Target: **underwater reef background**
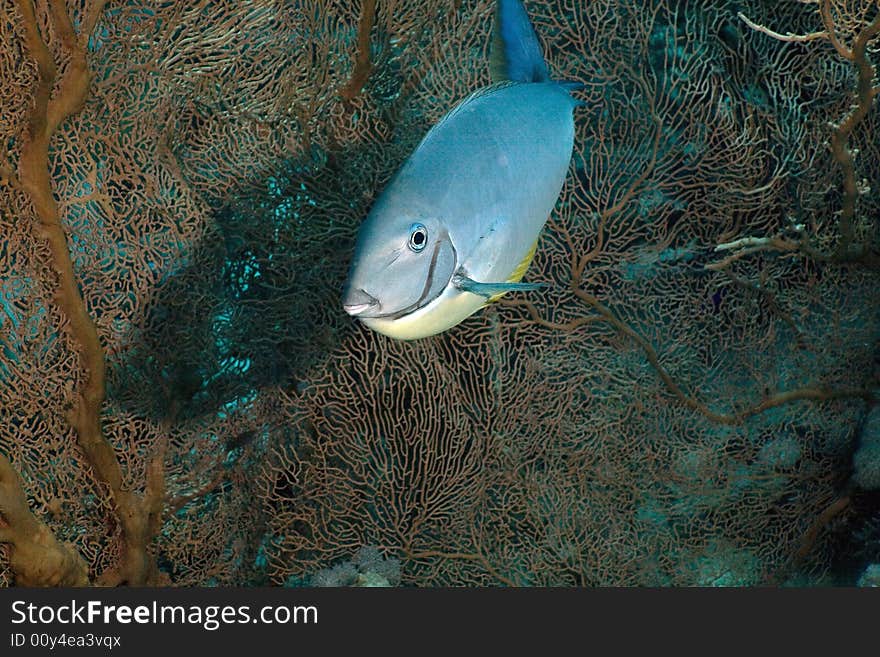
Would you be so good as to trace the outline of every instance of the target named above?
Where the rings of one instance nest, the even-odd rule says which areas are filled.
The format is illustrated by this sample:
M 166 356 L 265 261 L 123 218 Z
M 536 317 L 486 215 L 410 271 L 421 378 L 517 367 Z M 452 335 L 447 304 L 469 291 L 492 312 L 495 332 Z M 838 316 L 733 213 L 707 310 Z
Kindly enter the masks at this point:
M 880 516 L 880 294 L 880 120 L 878 116 L 880 5 L 873 0 L 551 0 L 526 2 L 555 78 L 583 81 L 571 173 L 525 280 L 549 284 L 540 292 L 509 296 L 440 336 L 403 344 L 372 333 L 345 315 L 338 300 L 357 230 L 372 201 L 435 120 L 486 82 L 493 4 L 490 0 L 267 1 L 3 0 L 0 4 L 0 576 L 0 584 L 315 585 L 365 583 L 417 585 L 817 585 L 879 582 Z

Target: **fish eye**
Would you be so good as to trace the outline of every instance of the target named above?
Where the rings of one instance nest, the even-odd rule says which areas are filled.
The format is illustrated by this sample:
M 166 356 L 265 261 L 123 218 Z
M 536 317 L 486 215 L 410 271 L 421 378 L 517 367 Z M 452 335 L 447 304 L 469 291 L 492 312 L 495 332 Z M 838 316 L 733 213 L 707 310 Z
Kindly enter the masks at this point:
M 424 225 L 416 223 L 411 226 L 411 230 L 409 242 L 409 245 L 412 250 L 418 252 L 424 249 L 427 243 L 427 230 Z

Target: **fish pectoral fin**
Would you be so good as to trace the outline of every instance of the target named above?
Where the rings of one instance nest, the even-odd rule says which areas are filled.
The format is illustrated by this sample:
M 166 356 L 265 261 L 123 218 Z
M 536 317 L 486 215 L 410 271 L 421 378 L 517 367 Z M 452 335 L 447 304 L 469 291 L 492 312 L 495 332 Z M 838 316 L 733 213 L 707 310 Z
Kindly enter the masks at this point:
M 475 281 L 466 276 L 459 275 L 453 278 L 453 283 L 457 289 L 475 294 L 490 299 L 508 292 L 525 291 L 531 291 L 540 289 L 547 286 L 542 283 L 527 283 L 515 282 L 493 283 L 483 283 Z

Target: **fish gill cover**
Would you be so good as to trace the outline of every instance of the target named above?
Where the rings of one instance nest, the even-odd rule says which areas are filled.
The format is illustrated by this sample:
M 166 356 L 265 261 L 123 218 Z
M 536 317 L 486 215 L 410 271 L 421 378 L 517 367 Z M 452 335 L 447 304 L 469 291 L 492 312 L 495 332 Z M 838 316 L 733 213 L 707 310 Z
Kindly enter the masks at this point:
M 526 1 L 554 77 L 583 83 L 572 167 L 528 276 L 547 287 L 499 302 L 444 334 L 411 343 L 393 342 L 351 321 L 338 303 L 357 228 L 379 192 L 434 121 L 487 81 L 493 1 L 485 0 L 170 2 L 79 0 L 51 5 L 18 0 L 0 6 L 0 575 L 3 584 L 301 584 L 362 581 L 411 585 L 716 585 L 853 583 L 868 563 L 880 561 L 875 399 L 878 382 L 880 159 L 876 69 L 880 10 L 875 1 Z

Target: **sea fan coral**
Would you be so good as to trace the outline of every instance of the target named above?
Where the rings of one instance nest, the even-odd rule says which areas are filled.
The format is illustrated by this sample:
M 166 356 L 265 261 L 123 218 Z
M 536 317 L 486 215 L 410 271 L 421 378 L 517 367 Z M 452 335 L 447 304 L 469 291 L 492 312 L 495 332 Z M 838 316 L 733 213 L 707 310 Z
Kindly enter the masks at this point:
M 503 300 L 442 335 L 404 345 L 371 333 L 346 318 L 338 299 L 357 228 L 375 196 L 436 118 L 489 79 L 487 53 L 493 3 L 489 0 L 107 2 L 14 0 L 0 6 L 0 449 L 0 540 L 8 543 L 0 574 L 5 583 L 54 584 L 85 576 L 94 584 L 280 584 L 319 573 L 369 545 L 399 561 L 404 585 L 758 584 L 823 574 L 833 562 L 829 510 L 846 515 L 856 434 L 877 387 L 880 181 L 876 62 L 880 23 L 875 2 L 526 1 L 556 78 L 583 81 L 574 159 L 566 186 L 544 233 L 527 280 L 547 283 L 546 290 Z M 20 558 L 37 544 L 58 557 L 56 571 L 35 575 Z

